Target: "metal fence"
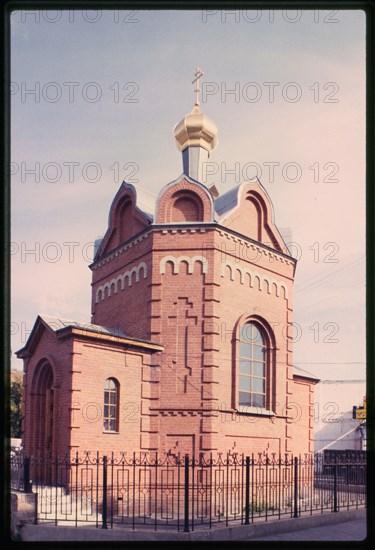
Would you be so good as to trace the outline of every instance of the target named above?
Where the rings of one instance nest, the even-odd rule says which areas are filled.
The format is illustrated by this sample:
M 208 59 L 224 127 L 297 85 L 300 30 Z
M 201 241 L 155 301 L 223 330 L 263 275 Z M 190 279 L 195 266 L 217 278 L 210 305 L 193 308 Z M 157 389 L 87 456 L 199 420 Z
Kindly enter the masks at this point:
M 343 509 L 358 508 L 366 505 L 366 453 L 324 454 L 297 456 L 281 456 L 260 454 L 248 456 L 228 453 L 215 455 L 202 453 L 197 457 L 151 453 L 139 453 L 104 456 L 88 453 L 71 457 L 48 459 L 23 456 L 21 452 L 11 455 L 11 477 L 13 489 L 36 492 L 38 496 L 38 522 L 75 525 L 92 524 L 102 528 L 112 528 L 115 524 L 134 529 L 139 526 L 156 530 L 170 528 L 187 532 L 198 527 L 210 529 L 216 524 L 228 525 L 231 521 L 243 524 L 317 513 L 336 512 Z

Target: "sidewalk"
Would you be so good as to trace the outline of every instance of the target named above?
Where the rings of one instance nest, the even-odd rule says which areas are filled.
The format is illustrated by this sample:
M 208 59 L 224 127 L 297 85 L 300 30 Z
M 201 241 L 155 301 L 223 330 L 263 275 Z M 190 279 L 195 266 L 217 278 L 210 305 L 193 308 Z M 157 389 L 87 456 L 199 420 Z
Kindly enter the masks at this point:
M 253 538 L 250 540 L 255 541 L 337 541 L 360 541 L 366 538 L 367 527 L 365 518 L 360 520 L 348 521 L 341 523 L 311 528 L 285 533 L 281 533 L 272 535 Z

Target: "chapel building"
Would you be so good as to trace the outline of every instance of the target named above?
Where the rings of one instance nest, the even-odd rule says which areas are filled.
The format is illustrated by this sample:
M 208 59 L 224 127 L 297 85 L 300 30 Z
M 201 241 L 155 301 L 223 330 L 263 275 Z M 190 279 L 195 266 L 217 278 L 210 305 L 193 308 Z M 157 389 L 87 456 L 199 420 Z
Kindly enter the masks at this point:
M 215 186 L 208 187 L 202 182 L 203 167 L 217 143 L 217 126 L 200 110 L 198 94 L 193 109 L 173 130 L 183 163 L 183 175 L 162 188 L 156 196 L 140 187 L 123 182 L 111 205 L 107 233 L 98 244 L 92 269 L 92 302 L 91 321 L 87 324 L 39 315 L 27 343 L 16 355 L 24 360 L 24 400 L 23 445 L 27 455 L 50 456 L 87 451 L 105 453 L 113 452 L 153 451 L 196 455 L 200 452 L 277 453 L 313 453 L 313 410 L 315 377 L 293 367 L 292 355 L 293 287 L 296 264 L 275 224 L 273 206 L 266 190 L 257 179 L 243 183 L 219 196 Z

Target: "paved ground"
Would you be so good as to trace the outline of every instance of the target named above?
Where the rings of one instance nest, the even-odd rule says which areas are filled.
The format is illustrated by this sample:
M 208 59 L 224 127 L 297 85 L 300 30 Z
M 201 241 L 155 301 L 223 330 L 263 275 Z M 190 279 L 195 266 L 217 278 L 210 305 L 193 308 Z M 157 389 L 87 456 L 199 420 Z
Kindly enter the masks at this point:
M 246 541 L 250 543 L 254 541 L 332 541 L 353 542 L 352 548 L 356 547 L 354 541 L 360 542 L 366 538 L 366 508 L 356 510 L 342 511 L 337 514 L 331 513 L 301 517 L 297 519 L 289 518 L 267 522 L 259 522 L 249 525 L 216 526 L 210 530 L 196 530 L 188 533 L 171 530 L 161 530 L 155 531 L 138 527 L 134 530 L 124 529 L 117 525 L 112 529 L 98 529 L 94 525 L 77 527 L 56 525 L 46 523 L 41 523 L 37 525 L 27 524 L 20 528 L 21 540 L 28 541 L 140 541 L 146 542 L 157 541 L 189 541 L 193 542 L 226 541 Z
M 366 536 L 366 519 L 361 519 L 342 523 L 310 528 L 291 532 L 253 538 L 250 540 L 265 541 L 349 541 L 362 541 Z

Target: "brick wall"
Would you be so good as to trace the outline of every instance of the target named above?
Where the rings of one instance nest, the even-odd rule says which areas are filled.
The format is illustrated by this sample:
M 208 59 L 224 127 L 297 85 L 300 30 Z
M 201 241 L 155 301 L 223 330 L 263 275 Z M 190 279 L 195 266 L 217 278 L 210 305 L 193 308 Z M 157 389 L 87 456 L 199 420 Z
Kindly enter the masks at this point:
M 31 357 L 25 359 L 24 380 L 23 443 L 26 454 L 42 454 L 46 452 L 45 441 L 45 405 L 41 391 L 37 383 L 43 375 L 43 370 L 51 366 L 53 373 L 54 403 L 53 412 L 53 419 L 54 433 L 51 447 L 49 450 L 52 454 L 65 452 L 69 445 L 70 437 L 70 424 L 72 351 L 71 341 L 58 341 L 53 330 L 44 326 L 40 328 L 42 333 L 38 344 Z
M 113 344 L 82 341 L 74 339 L 74 354 L 72 386 L 71 449 L 80 451 L 91 450 L 103 453 L 123 451 L 131 452 L 133 449 L 148 448 L 149 426 L 147 426 L 148 417 L 146 404 L 149 400 L 151 380 L 150 372 L 150 358 L 149 354 L 123 348 Z M 118 417 L 118 430 L 114 432 L 105 432 L 103 426 L 104 404 L 104 390 L 105 380 L 110 377 L 116 379 L 119 386 Z
M 77 337 L 59 341 L 52 335 L 48 342 L 44 334 L 26 364 L 25 440 L 28 449 L 32 450 L 32 380 L 40 360 L 48 356 L 59 379 L 58 392 L 61 417 L 55 441 L 74 450 L 116 451 L 155 450 L 177 453 L 208 451 L 299 453 L 312 451 L 312 425 L 313 381 L 293 376 L 292 357 L 293 285 L 295 262 L 283 252 L 283 243 L 273 223 L 270 202 L 259 184 L 247 184 L 239 189 L 240 196 L 237 207 L 219 225 L 212 223 L 212 199 L 205 187 L 182 179 L 165 187 L 159 198 L 157 209 L 157 225 L 148 227 L 142 216 L 135 208 L 133 191 L 124 190 L 116 197 L 111 211 L 110 226 L 98 258 L 92 266 L 92 322 L 105 326 L 121 328 L 127 335 L 164 344 L 164 351 L 153 355 L 140 348 L 125 348 L 113 342 L 95 341 Z M 262 411 L 241 411 L 238 401 L 238 340 L 240 327 L 249 320 L 259 323 L 267 336 L 269 359 L 266 379 L 267 403 Z M 103 433 L 103 395 L 105 379 L 114 377 L 120 385 L 120 412 L 118 433 Z M 194 223 L 170 224 L 171 220 L 190 219 L 199 216 L 205 224 Z M 129 237 L 142 226 L 142 231 L 120 244 L 116 236 Z M 122 194 L 132 200 L 131 206 L 121 206 Z M 128 230 L 118 228 L 124 222 Z

